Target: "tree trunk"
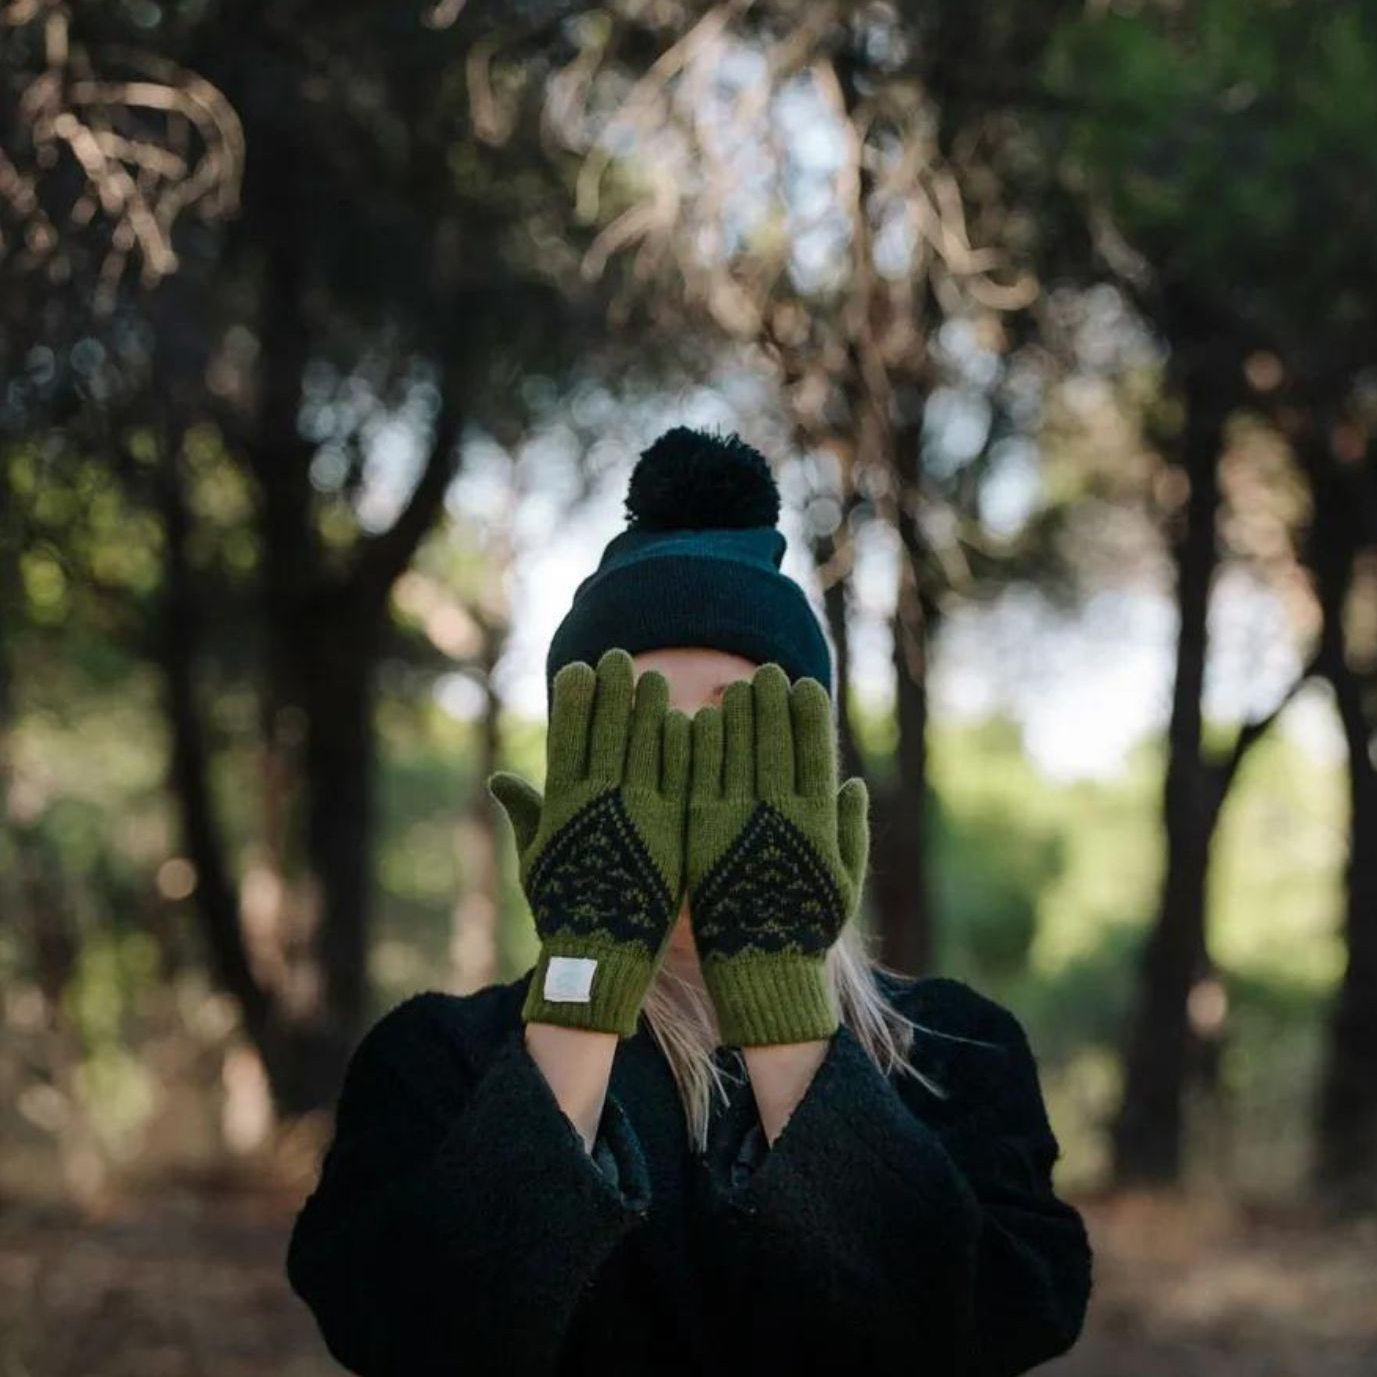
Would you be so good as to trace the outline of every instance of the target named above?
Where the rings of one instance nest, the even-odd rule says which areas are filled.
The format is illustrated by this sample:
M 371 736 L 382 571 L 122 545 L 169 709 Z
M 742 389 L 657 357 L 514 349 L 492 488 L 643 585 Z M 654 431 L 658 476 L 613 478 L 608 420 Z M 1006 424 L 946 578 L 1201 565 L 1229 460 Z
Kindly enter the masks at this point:
M 1346 870 L 1344 933 L 1348 961 L 1330 1013 L 1318 1106 L 1314 1183 L 1318 1194 L 1343 1209 L 1377 1206 L 1377 1007 L 1377 780 L 1372 747 L 1377 737 L 1377 685 L 1359 675 L 1350 662 L 1345 620 L 1356 560 L 1363 546 L 1377 546 L 1377 522 L 1365 527 L 1364 481 L 1372 482 L 1374 455 L 1370 448 L 1363 468 L 1340 469 L 1330 448 L 1327 423 L 1309 426 L 1300 440 L 1301 455 L 1310 477 L 1316 512 L 1307 554 L 1316 578 L 1323 617 L 1319 666 L 1332 686 L 1348 750 L 1350 838 Z
M 165 709 L 170 731 L 169 786 L 179 808 L 182 841 L 195 869 L 195 897 L 215 981 L 238 1001 L 249 1038 L 262 1049 L 267 1043 L 271 1013 L 269 996 L 252 970 L 240 926 L 238 896 L 223 851 L 213 813 L 206 746 L 196 700 L 194 664 L 202 627 L 207 623 L 197 604 L 186 554 L 189 519 L 180 480 L 181 435 L 164 433 L 160 446 L 157 488 L 164 535 L 163 602 L 157 653 L 162 672 Z
M 1377 1208 L 1377 1047 L 1377 773 L 1372 760 L 1372 744 L 1377 732 L 1363 711 L 1362 685 L 1345 666 L 1336 666 L 1331 674 L 1348 748 L 1348 776 L 1351 813 L 1349 854 L 1345 878 L 1345 939 L 1348 962 L 1331 1013 L 1321 1091 L 1316 1162 L 1316 1185 L 1320 1192 L 1344 1207 Z
M 824 610 L 835 654 L 836 697 L 835 702 L 839 747 L 839 762 L 842 778 L 865 777 L 864 764 L 852 721 L 850 632 L 849 625 L 850 584 L 848 572 L 836 570 L 824 580 L 822 594 Z M 852 538 L 846 527 L 847 519 L 857 503 L 853 494 L 845 503 L 840 524 L 834 533 L 813 541 L 812 552 L 815 564 L 820 569 L 830 569 L 841 553 L 844 543 Z
M 927 778 L 927 663 L 937 607 L 926 586 L 925 546 L 916 516 L 921 442 L 917 427 L 902 427 L 896 432 L 892 467 L 897 487 L 897 525 L 904 556 L 900 566 L 900 583 L 892 625 L 898 738 L 895 779 L 880 790 L 876 808 L 876 863 L 873 881 L 880 917 L 882 962 L 909 975 L 926 974 L 932 967 L 935 946 L 927 874 L 926 798 Z
M 373 904 L 373 855 L 375 783 L 374 670 L 382 628 L 373 609 L 335 589 L 317 604 L 298 649 L 298 683 L 306 713 L 305 764 L 308 865 L 320 893 L 314 948 L 326 994 L 318 1010 L 327 1040 L 335 1049 L 334 1085 L 343 1073 L 346 1057 L 364 1030 L 368 1014 L 367 968 L 369 920 Z
M 1218 464 L 1228 406 L 1218 371 L 1196 366 L 1184 378 L 1185 419 L 1179 459 L 1190 485 L 1183 532 L 1173 543 L 1179 623 L 1164 799 L 1166 866 L 1157 917 L 1142 956 L 1135 1008 L 1127 1030 L 1124 1091 L 1112 1132 L 1114 1178 L 1118 1183 L 1175 1181 L 1181 1171 L 1184 1094 L 1189 1064 L 1203 1049 L 1194 1048 L 1187 1006 L 1191 988 L 1209 972 L 1205 925 L 1205 890 L 1211 844 L 1222 798 L 1216 774 L 1202 755 L 1202 701 L 1207 645 L 1207 616 L 1210 588 L 1217 562 Z
M 486 781 L 501 765 L 501 701 L 495 687 L 495 668 L 502 655 L 508 632 L 507 626 L 473 612 L 482 630 L 481 667 L 484 699 L 478 734 L 477 785 L 457 829 L 457 843 L 463 863 L 464 883 L 453 910 L 451 946 L 451 984 L 457 993 L 465 994 L 484 988 L 500 979 L 501 856 L 499 830 L 499 807 L 486 790 Z
M 188 519 L 179 476 L 180 442 L 173 435 L 163 441 L 158 487 L 165 537 L 163 617 L 157 647 L 171 738 L 169 786 L 179 812 L 183 842 L 196 871 L 195 901 L 216 983 L 237 1000 L 247 1035 L 262 1059 L 276 1105 L 288 1113 L 324 1107 L 331 1102 L 348 1048 L 315 1019 L 291 1016 L 276 990 L 263 981 L 251 961 L 240 919 L 239 893 L 224 852 L 213 808 L 206 745 L 195 693 L 195 658 L 203 629 L 210 621 L 198 605 L 185 551 Z

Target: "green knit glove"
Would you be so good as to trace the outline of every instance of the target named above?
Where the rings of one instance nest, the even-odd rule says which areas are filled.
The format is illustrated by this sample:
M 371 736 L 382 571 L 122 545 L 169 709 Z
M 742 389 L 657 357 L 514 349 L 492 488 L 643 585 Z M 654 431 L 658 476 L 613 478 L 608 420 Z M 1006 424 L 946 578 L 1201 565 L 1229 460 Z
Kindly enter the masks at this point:
M 668 709 L 668 684 L 663 675 L 649 670 L 637 680 L 630 654 L 614 648 L 602 655 L 596 670 L 581 661 L 563 666 L 553 680 L 545 795 L 519 776 L 501 771 L 491 776 L 487 785 L 512 822 L 520 857 L 520 877 L 543 945 L 521 1014 L 523 1019 L 633 1036 L 643 998 L 663 955 L 679 911 L 683 881 L 683 848 L 690 727 L 685 713 Z
M 826 954 L 857 909 L 868 856 L 868 794 L 863 780 L 850 778 L 838 791 L 836 742 L 827 692 L 818 681 L 804 677 L 792 686 L 780 665 L 768 664 L 724 689 L 720 707 L 702 707 L 693 719 L 691 776 L 686 861 L 691 921 L 704 982 L 715 1005 L 724 1046 L 776 1044 L 829 1037 L 839 1026 L 825 974 Z

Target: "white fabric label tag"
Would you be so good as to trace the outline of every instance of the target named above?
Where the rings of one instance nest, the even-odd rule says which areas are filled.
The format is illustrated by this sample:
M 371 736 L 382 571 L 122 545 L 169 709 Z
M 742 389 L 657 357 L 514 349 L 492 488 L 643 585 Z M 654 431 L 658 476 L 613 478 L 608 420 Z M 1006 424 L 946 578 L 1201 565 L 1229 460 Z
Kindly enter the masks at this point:
M 589 1002 L 593 975 L 597 965 L 597 959 L 553 956 L 548 961 L 543 990 L 544 997 L 551 1002 Z

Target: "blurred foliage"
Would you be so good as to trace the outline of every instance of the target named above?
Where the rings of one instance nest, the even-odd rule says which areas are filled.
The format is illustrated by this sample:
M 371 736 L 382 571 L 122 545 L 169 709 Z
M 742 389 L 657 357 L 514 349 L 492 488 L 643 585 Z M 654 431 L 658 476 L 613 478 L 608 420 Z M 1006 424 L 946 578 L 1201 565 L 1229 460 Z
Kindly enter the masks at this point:
M 1102 1166 L 1101 1121 L 1116 1085 L 1115 1041 L 1128 1005 L 1139 941 L 1154 905 L 1161 853 L 1155 838 L 1161 749 L 1145 742 L 1114 778 L 1052 782 L 1031 766 L 1012 722 L 996 719 L 937 727 L 932 744 L 933 846 L 944 938 L 939 967 L 1008 1003 L 1025 1022 L 1040 1062 L 1071 1179 L 1090 1181 Z M 78 939 L 64 1006 L 78 1048 L 72 1090 L 108 1150 L 119 1158 L 133 1153 L 162 1093 L 141 1055 L 169 968 L 201 990 L 190 906 L 159 894 L 158 870 L 168 852 L 168 806 L 159 788 L 165 748 L 154 695 L 137 674 L 125 677 L 117 692 L 92 688 L 54 666 L 44 688 L 27 676 L 11 738 L 21 757 L 40 761 L 48 799 L 22 841 Z M 1343 848 L 1343 781 L 1277 733 L 1258 746 L 1225 813 L 1213 889 L 1212 935 L 1230 1002 L 1223 1082 L 1232 1100 L 1243 1176 L 1286 1188 L 1282 1162 L 1252 1144 L 1283 1135 L 1301 1155 L 1308 1130 L 1305 1096 L 1319 1053 L 1319 1019 L 1340 958 L 1335 922 Z M 452 910 L 466 883 L 466 858 L 455 829 L 483 783 L 476 773 L 478 723 L 455 719 L 426 694 L 386 694 L 376 714 L 383 755 L 378 839 L 379 921 L 371 952 L 376 1017 L 414 990 L 445 985 Z M 534 937 L 513 878 L 510 837 L 498 829 L 504 876 L 499 979 L 515 978 L 535 957 Z M 229 735 L 217 758 L 217 774 L 237 852 L 253 845 L 252 809 L 229 807 L 254 767 L 246 742 Z M 502 723 L 506 763 L 539 781 L 543 775 L 544 723 L 505 714 Z M 34 979 L 21 934 L 0 925 L 0 966 L 12 999 Z M 883 714 L 861 713 L 861 735 L 870 743 L 880 738 Z
M 1058 31 L 1044 69 L 1049 90 L 1066 103 L 1059 125 L 1068 166 L 1159 281 L 1186 284 L 1248 323 L 1311 373 L 1370 350 L 1372 287 L 1377 268 L 1377 53 L 1370 6 L 1351 3 L 1302 4 L 1284 0 L 1196 0 L 1187 7 L 1144 5 L 1129 13 L 1097 6 Z
M 311 28 L 223 5 L 66 5 L 81 45 L 117 38 L 156 45 L 225 88 L 251 147 L 239 213 L 177 226 L 181 270 L 150 295 L 121 276 L 91 312 L 111 225 L 98 214 L 5 298 L 0 405 L 0 742 L 10 774 L 0 849 L 0 904 L 24 920 L 0 925 L 6 1043 L 0 1050 L 0 1130 L 90 1138 L 123 1159 L 156 1134 L 169 1064 L 149 1057 L 169 1004 L 219 1053 L 235 1018 L 206 994 L 207 955 L 178 858 L 164 687 L 152 667 L 168 549 L 155 484 L 164 408 L 187 424 L 176 467 L 190 523 L 181 544 L 206 618 L 194 658 L 216 820 L 233 882 L 251 879 L 271 827 L 264 736 L 305 737 L 301 705 L 270 700 L 259 681 L 273 591 L 263 497 L 293 464 L 303 508 L 277 552 L 311 551 L 313 580 L 343 578 L 381 523 L 362 506 L 371 449 L 404 422 L 426 433 L 447 395 L 464 418 L 465 462 L 488 436 L 505 463 L 547 419 L 565 438 L 552 465 L 584 489 L 634 406 L 601 390 L 681 366 L 695 348 L 679 292 L 650 282 L 651 254 L 610 253 L 604 285 L 580 269 L 609 228 L 636 244 L 635 212 L 672 171 L 653 140 L 605 161 L 592 215 L 580 168 L 606 115 L 674 40 L 685 15 L 656 5 L 569 15 L 558 7 L 464 16 L 476 29 L 418 25 L 416 5 L 316 7 Z M 997 582 L 1099 583 L 1125 566 L 1124 517 L 1141 505 L 1155 518 L 1179 501 L 1142 431 L 1162 399 L 1163 360 L 1128 298 L 1147 279 L 1187 285 L 1281 348 L 1287 365 L 1347 378 L 1369 349 L 1377 260 L 1377 55 L 1365 6 L 1222 0 L 1175 5 L 947 4 L 877 8 L 854 30 L 841 84 L 873 107 L 866 176 L 896 165 L 906 139 L 942 174 L 926 236 L 956 242 L 961 284 L 991 244 L 1075 285 L 993 331 L 959 320 L 953 295 L 923 305 L 952 317 L 920 351 L 927 392 L 898 405 L 984 418 L 974 460 L 933 440 L 928 488 L 974 514 L 1006 440 L 1037 441 L 1038 504 L 1013 527 L 1049 534 L 1017 565 L 983 529 L 968 568 Z M 1012 1006 L 1040 1052 L 1071 1175 L 1096 1176 L 1120 1072 L 1117 1047 L 1161 881 L 1162 743 L 1144 742 L 1115 778 L 1056 784 L 1036 772 L 1011 721 L 932 722 L 927 823 L 940 968 Z M 486 886 L 486 859 L 472 843 L 489 744 L 482 715 L 453 717 L 431 692 L 446 674 L 479 689 L 514 615 L 498 585 L 517 558 L 515 462 L 511 508 L 491 521 L 447 505 L 445 537 L 412 547 L 378 640 L 377 916 L 367 943 L 373 1018 L 416 989 L 450 986 L 456 903 Z M 1343 778 L 1273 732 L 1251 752 L 1225 808 L 1210 876 L 1210 938 L 1228 1002 L 1220 1073 L 1246 1178 L 1286 1182 L 1307 1139 L 1323 1012 L 1344 963 L 1336 922 L 1346 841 Z M 819 348 L 825 292 L 784 316 L 816 378 L 823 430 L 852 433 L 849 351 Z M 514 978 L 536 955 L 504 824 L 493 810 L 501 865 L 498 979 Z M 1244 468 L 1272 465 L 1260 545 L 1275 551 L 1306 515 L 1297 477 L 1254 445 Z M 857 740 L 876 784 L 891 780 L 898 735 L 892 710 L 858 711 Z M 503 764 L 541 779 L 544 726 L 500 711 Z M 795 243 L 771 220 L 742 237 L 769 296 Z M 10 98 L 45 60 L 37 23 L 15 32 L 0 64 Z M 582 74 L 589 109 L 553 119 L 540 98 L 552 73 Z M 1246 559 L 1257 491 L 1230 500 L 1229 557 Z M 667 328 L 660 334 L 603 318 L 614 286 Z M 1054 162 L 1103 223 L 1079 224 L 1048 176 Z M 32 1014 L 35 988 L 55 993 L 56 1043 Z M 789 30 L 790 6 L 759 6 L 749 18 Z M 1161 530 L 1150 520 L 1132 529 L 1159 556 Z M 550 505 L 569 504 L 542 475 L 531 484 Z M 932 522 L 922 540 L 956 551 Z M 884 313 L 917 309 L 900 293 Z

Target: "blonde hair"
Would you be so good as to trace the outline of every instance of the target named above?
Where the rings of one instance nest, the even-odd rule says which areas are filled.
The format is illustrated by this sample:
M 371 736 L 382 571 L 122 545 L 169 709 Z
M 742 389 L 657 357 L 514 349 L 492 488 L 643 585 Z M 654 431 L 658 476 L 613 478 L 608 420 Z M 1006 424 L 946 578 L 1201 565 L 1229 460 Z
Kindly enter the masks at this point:
M 719 1044 L 715 1019 L 702 987 L 686 980 L 662 963 L 641 1006 L 651 1033 L 670 1065 L 685 1112 L 691 1145 L 696 1152 L 705 1151 L 713 1090 L 727 1098 L 723 1075 L 713 1056 Z M 883 1074 L 910 1074 L 944 1100 L 949 1092 L 910 1063 L 915 1029 L 939 1033 L 906 1017 L 887 1000 L 876 984 L 876 971 L 902 977 L 869 955 L 866 936 L 857 919 L 847 923 L 825 960 L 833 1000 L 841 1023 L 847 1027 Z

